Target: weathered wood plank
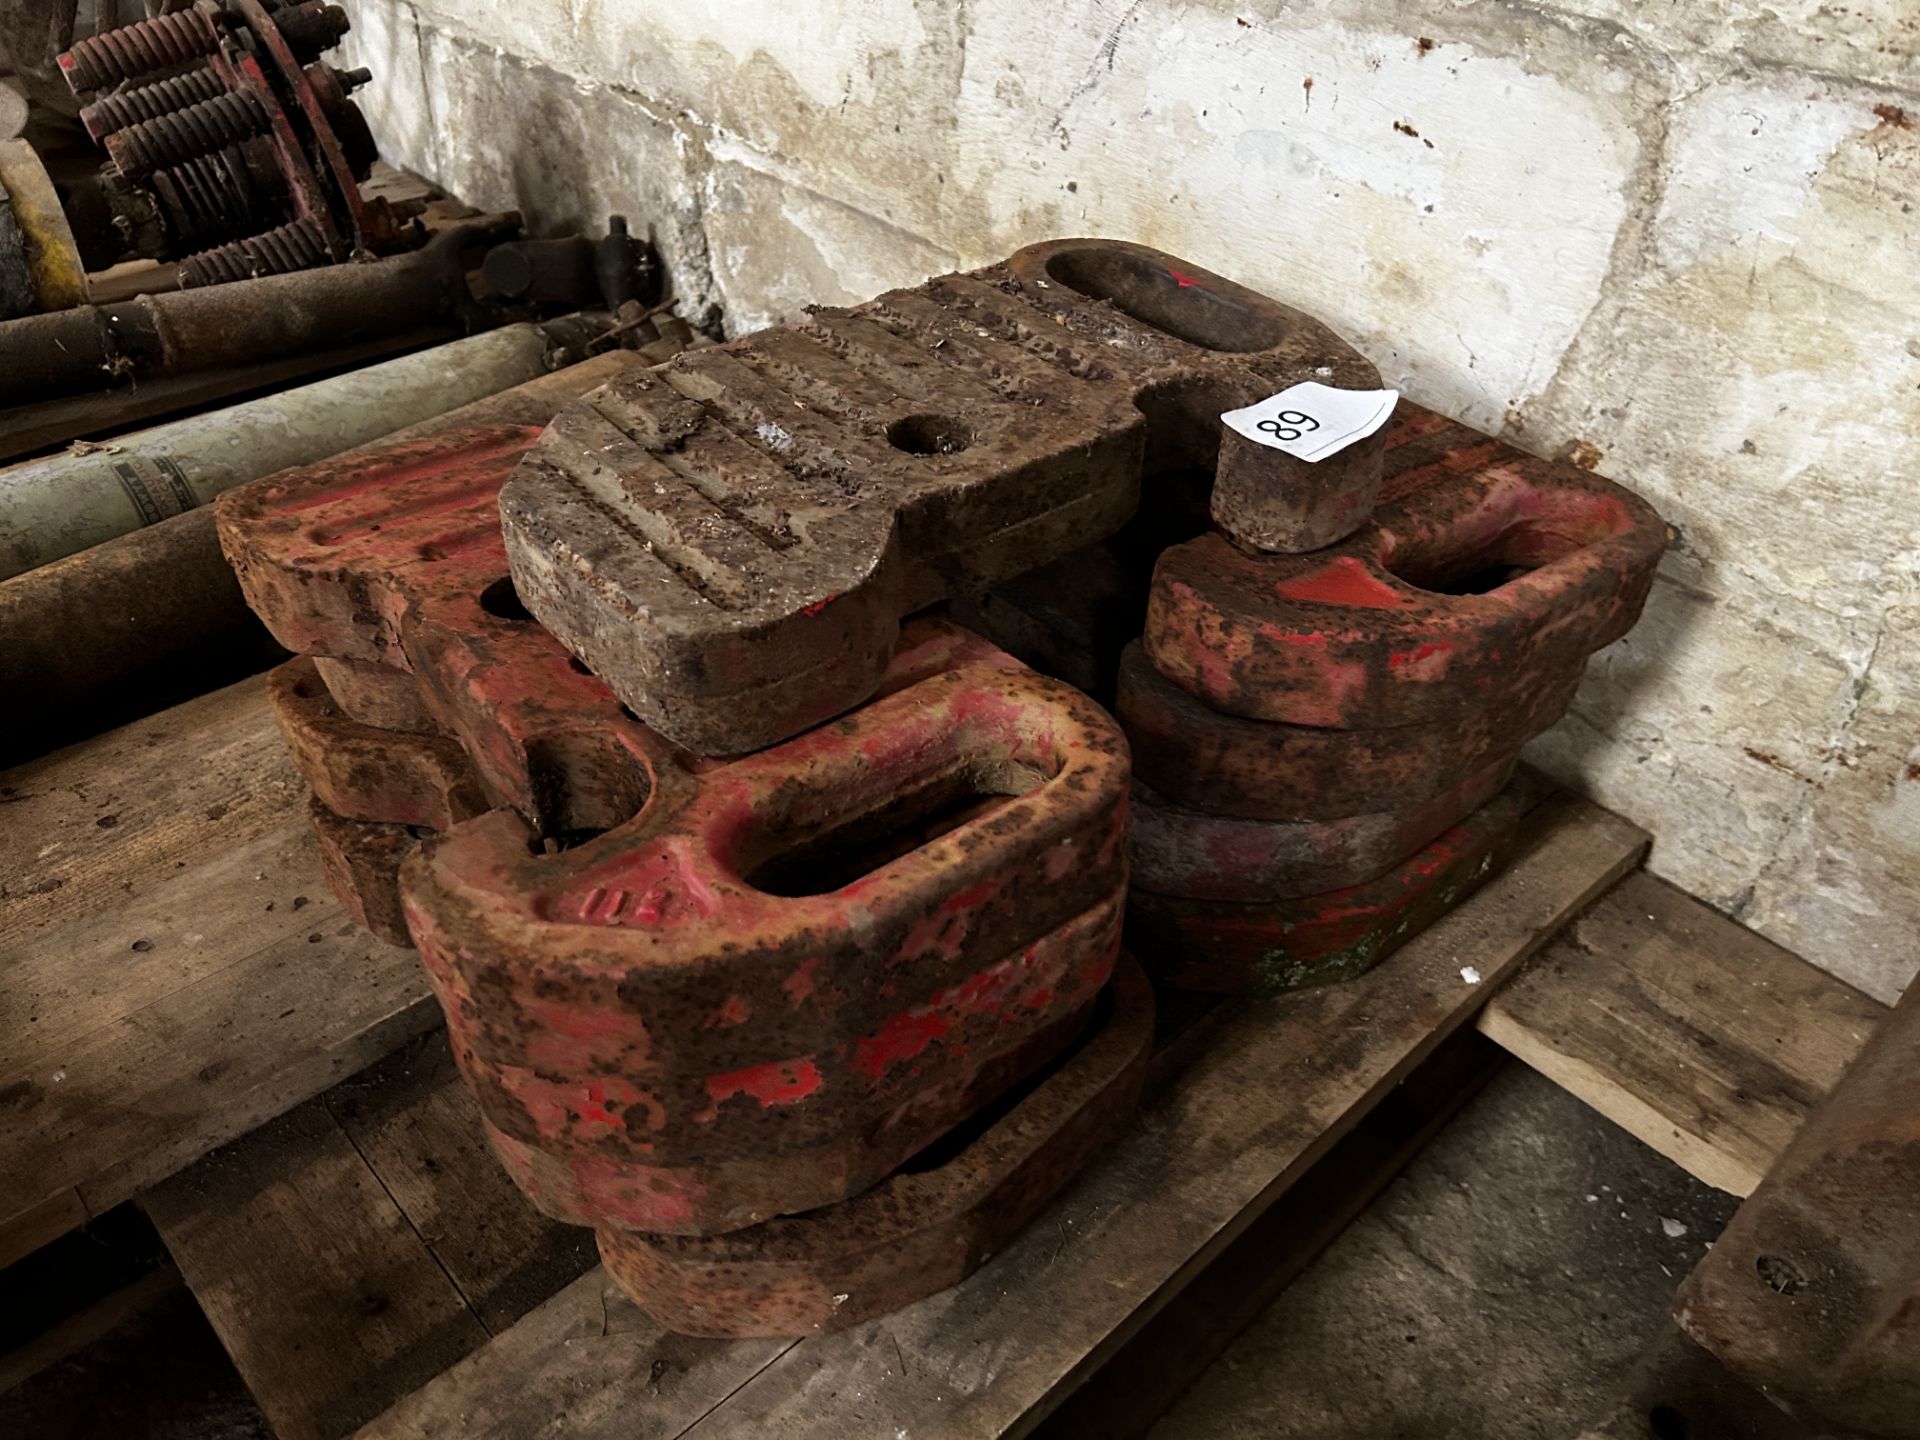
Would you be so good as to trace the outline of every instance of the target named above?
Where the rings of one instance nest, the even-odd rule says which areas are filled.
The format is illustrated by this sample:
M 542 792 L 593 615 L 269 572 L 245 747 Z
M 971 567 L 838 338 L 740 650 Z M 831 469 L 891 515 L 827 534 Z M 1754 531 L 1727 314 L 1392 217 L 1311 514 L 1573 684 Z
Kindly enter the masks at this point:
M 264 679 L 255 677 L 0 774 L 0 955 L 12 956 L 32 935 L 84 914 L 119 904 L 174 881 L 182 870 L 280 827 L 303 812 L 306 794 L 285 753 L 265 698 Z
M 313 1100 L 148 1193 L 143 1202 L 195 1296 L 282 1440 L 333 1440 L 382 1409 L 389 1397 L 423 1384 L 485 1340 L 485 1330 L 321 1100 Z
M 66 927 L 42 935 L 10 962 L 34 971 L 41 946 L 91 954 L 109 976 L 119 954 L 171 958 L 186 984 L 127 987 L 132 1006 L 85 1033 L 26 1048 L 24 1064 L 0 1074 L 0 1100 L 8 1122 L 0 1132 L 0 1228 L 46 1206 L 63 1192 L 77 1192 L 86 1214 L 98 1214 L 216 1147 L 290 1108 L 440 1022 L 438 1012 L 412 952 L 383 945 L 358 929 L 325 891 L 312 841 L 303 829 L 266 847 L 280 862 L 255 880 L 240 880 L 223 857 L 180 877 L 166 902 L 196 927 L 166 932 L 149 953 L 130 952 L 123 921 L 103 916 L 77 920 L 70 946 Z M 292 934 L 275 921 L 304 896 Z
M 1035 1429 L 1036 1440 L 1128 1440 L 1147 1435 L 1157 1420 L 1375 1198 L 1511 1058 L 1479 1034 L 1463 1028 L 1408 1076 L 1222 1253 Z
M 523 1197 L 485 1143 L 477 1102 L 458 1076 L 444 1033 L 436 1030 L 393 1056 L 332 1088 L 321 1099 L 490 1334 L 503 1330 L 598 1262 L 591 1231 L 547 1219 Z
M 0 1083 L 0 1264 L 7 1263 L 304 1100 L 439 1022 L 416 957 L 359 932 L 329 894 L 305 818 L 305 796 L 286 757 L 258 679 L 212 694 L 0 776 Z
M 332 936 L 346 920 L 325 885 L 303 807 L 301 814 L 253 840 L 197 857 L 197 862 L 131 897 L 110 891 L 98 909 L 30 937 L 0 961 L 0 1076 L 52 1070 L 85 1037 L 280 943 L 306 944 L 308 935 Z
M 423 1389 L 414 1392 L 356 1434 L 356 1440 L 463 1440 L 483 1436 L 501 1440 L 556 1440 L 560 1437 L 616 1436 L 623 1440 L 673 1440 L 798 1342 L 788 1340 L 722 1341 L 690 1338 L 665 1331 L 629 1301 L 598 1266 Z
M 460 1081 L 443 1033 L 436 1030 L 149 1192 L 146 1208 L 248 1385 L 282 1436 L 334 1436 L 375 1415 L 449 1366 L 594 1265 L 592 1232 L 545 1219 L 523 1198 L 484 1144 L 476 1101 Z
M 1469 1020 L 1490 990 L 1566 921 L 1639 860 L 1647 837 L 1626 822 L 1581 802 L 1557 798 L 1531 816 L 1532 842 L 1504 875 L 1369 976 L 1353 983 L 1214 1012 L 1175 1046 L 1190 1063 L 1156 1084 L 1139 1120 L 1048 1212 L 964 1285 L 839 1336 L 731 1345 L 666 1336 L 623 1300 L 598 1269 L 361 1432 L 361 1440 L 424 1440 L 428 1437 L 633 1437 L 980 1436 L 1024 1434 L 1215 1257 L 1434 1047 Z M 1477 967 L 1480 983 L 1462 978 L 1463 966 Z
M 1574 923 L 1487 1006 L 1478 1024 L 1488 1036 L 1704 1182 L 1738 1195 L 1748 1194 L 1807 1114 L 1839 1077 L 1886 1007 L 1662 881 L 1643 873 L 1630 877 Z
M 0 1269 L 86 1223 L 90 1215 L 76 1188 L 68 1187 L 52 1192 L 43 1200 L 0 1220 Z

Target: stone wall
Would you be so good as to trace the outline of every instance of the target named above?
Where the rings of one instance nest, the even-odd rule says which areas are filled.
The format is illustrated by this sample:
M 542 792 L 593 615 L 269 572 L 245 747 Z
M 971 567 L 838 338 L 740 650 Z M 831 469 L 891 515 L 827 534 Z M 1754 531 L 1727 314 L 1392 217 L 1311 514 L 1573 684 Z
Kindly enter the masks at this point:
M 1894 995 L 1920 962 L 1920 464 L 1920 15 L 1908 0 L 1749 0 L 1275 4 L 1218 0 L 726 0 L 352 0 L 354 61 L 376 69 L 366 99 L 386 153 L 484 206 L 517 205 L 545 226 L 598 225 L 613 208 L 652 228 L 693 319 L 719 311 L 733 334 L 1067 233 L 1128 237 L 1178 253 L 1317 314 L 1356 343 L 1411 397 L 1545 453 L 1572 455 L 1650 496 L 1680 531 L 1640 629 L 1597 660 L 1571 719 L 1535 747 L 1540 762 L 1655 832 L 1655 870 L 1882 998 Z

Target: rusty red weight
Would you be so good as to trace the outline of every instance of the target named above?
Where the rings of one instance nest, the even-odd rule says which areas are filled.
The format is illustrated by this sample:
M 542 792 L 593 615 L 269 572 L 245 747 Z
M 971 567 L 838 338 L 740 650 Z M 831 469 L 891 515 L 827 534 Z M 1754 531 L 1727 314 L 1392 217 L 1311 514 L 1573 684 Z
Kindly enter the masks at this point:
M 611 1276 L 654 1320 L 679 1333 L 720 1338 L 791 1336 L 841 1330 L 909 1304 L 965 1279 L 1011 1239 L 1125 1126 L 1136 1108 L 1153 1040 L 1153 993 L 1137 962 L 1123 957 L 1085 1035 L 1053 1065 L 869 1190 L 835 1205 L 714 1237 L 657 1236 L 610 1229 L 599 1231 L 600 1252 Z
M 1563 716 L 1577 691 L 1584 663 L 1531 689 L 1500 693 L 1488 706 L 1448 722 L 1362 730 L 1344 730 L 1247 719 L 1213 710 L 1158 673 L 1137 640 L 1121 656 L 1114 713 L 1129 737 L 1136 779 L 1172 806 L 1228 817 L 1281 821 L 1325 821 L 1419 804 L 1442 794 L 1502 755 L 1509 755 Z
M 656 763 L 675 768 L 673 748 L 635 726 L 611 694 L 527 615 L 511 588 L 498 522 L 498 489 L 558 404 L 635 362 L 616 354 L 504 392 L 415 431 L 230 491 L 216 502 L 222 543 L 251 606 L 283 646 L 312 655 L 345 707 L 389 728 L 453 735 L 472 763 L 491 802 L 517 807 L 546 834 L 606 827 L 630 816 Z
M 1317 462 L 1309 462 L 1277 448 L 1253 441 L 1225 424 L 1210 503 L 1212 517 L 1222 530 L 1240 544 L 1253 550 L 1297 553 L 1318 550 L 1347 537 L 1367 522 L 1380 493 L 1385 437 L 1380 431 L 1362 438 Z
M 501 810 L 454 828 L 406 867 L 408 917 L 440 996 L 458 1057 L 511 1171 L 539 1204 L 562 1219 L 655 1231 L 706 1234 L 843 1198 L 870 1184 L 1048 1054 L 1109 974 L 1118 943 L 1127 762 L 1118 728 L 1087 698 L 972 639 L 950 660 L 837 721 L 767 751 L 695 774 L 660 765 L 636 817 L 557 854 L 536 854 L 524 820 Z M 835 858 L 937 813 L 971 818 L 862 874 Z
M 560 406 L 642 362 L 626 352 L 614 352 L 523 384 L 351 451 L 227 490 L 214 501 L 217 529 L 248 604 L 279 643 L 295 653 L 405 671 L 411 668 L 399 636 L 406 595 L 398 588 L 405 576 L 429 573 L 448 562 L 471 571 L 476 552 L 493 580 L 507 578 L 496 504 L 500 485 Z
M 312 659 L 298 656 L 276 668 L 268 677 L 268 699 L 295 766 L 317 798 L 342 819 L 420 826 L 441 830 L 490 808 L 472 766 L 457 742 L 444 736 L 389 731 L 346 716 L 322 681 Z
M 1292 899 L 1362 884 L 1386 872 L 1490 799 L 1506 784 L 1516 765 L 1518 753 L 1510 752 L 1487 763 L 1435 797 L 1393 809 L 1323 821 L 1263 821 L 1216 815 L 1170 805 L 1138 781 L 1134 786 L 1129 840 L 1133 890 L 1195 899 L 1252 902 Z
M 1219 414 L 1310 378 L 1361 389 L 1378 386 L 1375 368 L 1319 322 L 1177 257 L 1125 242 L 1079 238 L 1032 245 L 999 264 L 886 293 L 852 310 L 816 309 L 805 321 L 676 358 L 655 371 L 629 373 L 559 414 L 501 494 L 501 521 L 517 588 L 527 607 L 652 727 L 700 754 L 734 754 L 766 746 L 844 711 L 873 693 L 903 616 L 953 596 L 979 592 L 1118 529 L 1135 510 L 1144 478 L 1213 468 L 1221 444 Z
M 384 943 L 407 948 L 413 943 L 406 926 L 399 887 L 399 874 L 403 861 L 418 847 L 423 830 L 403 825 L 351 820 L 337 815 L 316 797 L 309 797 L 309 813 L 328 886 L 352 918 Z
M 1215 709 L 1253 719 L 1353 730 L 1451 722 L 1499 703 L 1500 695 L 1547 686 L 1632 627 L 1643 605 L 1669 532 L 1651 507 L 1627 490 L 1576 467 L 1544 461 L 1415 411 L 1410 432 L 1422 464 L 1395 471 L 1389 438 L 1389 478 L 1371 522 L 1348 540 L 1309 555 L 1249 555 L 1218 534 L 1171 547 L 1156 565 L 1143 641 L 1158 671 Z
M 1360 885 L 1319 895 L 1257 903 L 1183 899 L 1134 890 L 1128 896 L 1126 940 L 1158 984 L 1167 988 L 1255 996 L 1348 980 L 1365 973 L 1466 898 L 1501 869 L 1518 849 L 1528 814 L 1548 790 L 1523 772 L 1498 796 L 1383 875 Z
M 315 656 L 313 662 L 331 697 L 348 717 L 382 729 L 415 734 L 445 733 L 445 728 L 429 710 L 416 679 L 407 670 L 383 664 Z

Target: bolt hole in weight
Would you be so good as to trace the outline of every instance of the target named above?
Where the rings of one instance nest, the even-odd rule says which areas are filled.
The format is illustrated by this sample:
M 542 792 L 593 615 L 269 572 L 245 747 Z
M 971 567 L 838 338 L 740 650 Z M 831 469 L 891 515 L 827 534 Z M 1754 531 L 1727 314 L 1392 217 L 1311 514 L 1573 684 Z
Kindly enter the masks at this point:
M 907 453 L 918 455 L 939 455 L 956 453 L 967 449 L 972 437 L 967 428 L 960 422 L 950 417 L 929 413 L 916 413 L 893 421 L 886 429 L 886 438 L 893 447 Z
M 1808 1282 L 1804 1273 L 1790 1260 L 1780 1256 L 1762 1255 L 1755 1260 L 1756 1270 L 1762 1280 L 1769 1288 L 1782 1295 L 1791 1297 L 1805 1290 Z
M 479 604 L 486 613 L 500 620 L 511 622 L 531 622 L 534 618 L 526 608 L 518 595 L 511 578 L 504 577 L 487 586 L 479 595 Z

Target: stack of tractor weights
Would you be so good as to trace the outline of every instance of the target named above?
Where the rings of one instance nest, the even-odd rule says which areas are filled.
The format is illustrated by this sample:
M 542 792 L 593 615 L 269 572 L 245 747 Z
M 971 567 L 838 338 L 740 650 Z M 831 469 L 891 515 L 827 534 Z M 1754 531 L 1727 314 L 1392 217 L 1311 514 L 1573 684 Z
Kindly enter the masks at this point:
M 974 1269 L 1129 1121 L 1153 1036 L 1153 993 L 1120 930 L 1166 984 L 1241 991 L 1354 974 L 1484 876 L 1517 829 L 1527 798 L 1508 781 L 1517 747 L 1564 710 L 1587 655 L 1632 625 L 1666 534 L 1645 504 L 1584 472 L 1538 462 L 1418 411 L 1313 463 L 1221 431 L 1218 416 L 1306 382 L 1351 392 L 1378 386 L 1372 366 L 1310 318 L 1170 256 L 1113 241 L 1062 241 L 651 368 L 626 353 L 594 359 L 376 445 L 229 492 L 217 502 L 221 538 L 251 604 L 295 658 L 271 684 L 335 890 L 376 935 L 419 948 L 498 1157 L 542 1211 L 595 1229 L 610 1272 L 660 1322 L 695 1335 L 788 1335 L 843 1327 L 951 1285 Z M 1145 639 L 1118 656 L 1120 725 L 1076 687 L 1028 667 L 940 610 L 1082 554 L 1177 476 L 1216 468 L 1213 532 L 1166 550 L 1152 571 Z

